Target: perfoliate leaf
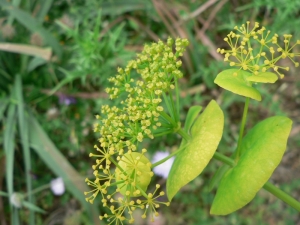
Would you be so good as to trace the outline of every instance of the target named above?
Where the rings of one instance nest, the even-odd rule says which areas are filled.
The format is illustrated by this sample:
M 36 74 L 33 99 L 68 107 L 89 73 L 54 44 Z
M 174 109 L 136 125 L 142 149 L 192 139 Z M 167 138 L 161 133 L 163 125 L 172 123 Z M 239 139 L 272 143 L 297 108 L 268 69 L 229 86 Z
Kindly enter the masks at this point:
M 210 211 L 211 214 L 222 215 L 226 215 L 235 211 L 241 208 L 251 201 L 271 176 L 273 172 L 280 162 L 285 151 L 288 137 L 292 126 L 292 122 L 289 118 L 281 116 L 274 116 L 276 117 L 271 117 L 259 123 L 249 131 L 249 133 L 243 138 L 241 148 L 241 156 L 236 166 L 228 170 L 222 179 L 218 189 Z
M 218 74 L 214 82 L 215 83 L 221 87 L 236 94 L 251 98 L 258 101 L 261 101 L 261 96 L 259 92 L 255 88 L 251 87 L 251 82 L 247 80 L 247 78 L 252 76 L 252 74 L 248 72 L 242 70 L 234 69 L 227 69 L 229 70 L 225 70 Z
M 260 83 L 275 83 L 277 81 L 278 77 L 275 73 L 269 72 L 263 72 L 256 75 L 253 75 L 246 78 L 247 80 L 248 81 Z
M 222 135 L 224 122 L 224 116 L 222 111 L 216 102 L 212 100 L 201 115 L 197 119 L 191 129 L 191 140 L 187 143 L 187 147 L 179 153 L 176 157 L 168 177 L 167 184 L 167 191 L 168 199 L 171 200 L 178 191 L 182 187 L 195 178 L 201 173 L 208 163 L 214 154 L 216 150 Z

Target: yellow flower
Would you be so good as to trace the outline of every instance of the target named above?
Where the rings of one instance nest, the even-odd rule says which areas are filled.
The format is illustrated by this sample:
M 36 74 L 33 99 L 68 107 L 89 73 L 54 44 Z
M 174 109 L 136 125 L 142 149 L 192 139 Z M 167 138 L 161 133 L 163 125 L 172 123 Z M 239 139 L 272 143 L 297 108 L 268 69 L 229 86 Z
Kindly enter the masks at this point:
M 145 209 L 144 218 L 148 209 L 148 207 L 157 214 L 155 209 L 161 204 L 169 205 L 156 199 L 163 195 L 163 191 L 155 197 L 153 197 L 158 188 L 158 186 L 153 194 L 147 193 L 147 189 L 153 175 L 150 161 L 145 157 L 146 149 L 142 149 L 140 154 L 138 151 L 140 143 L 147 137 L 153 139 L 155 136 L 155 132 L 165 125 L 160 118 L 165 109 L 161 106 L 162 99 L 162 95 L 169 92 L 175 88 L 175 80 L 183 76 L 179 69 L 182 63 L 179 57 L 182 56 L 188 43 L 186 39 L 177 38 L 175 41 L 169 37 L 166 44 L 161 41 L 144 46 L 142 53 L 138 54 L 136 59 L 129 61 L 126 67 L 117 69 L 118 74 L 108 79 L 114 87 L 105 89 L 111 99 L 120 99 L 121 106 L 116 106 L 102 105 L 100 115 L 96 116 L 97 122 L 94 126 L 94 131 L 100 134 L 99 144 L 95 146 L 97 153 L 90 153 L 89 156 L 95 158 L 95 163 L 92 167 L 94 171 L 94 180 L 86 179 L 86 183 L 93 189 L 84 193 L 88 202 L 93 203 L 96 197 L 100 195 L 103 206 L 108 208 L 110 212 L 100 216 L 100 220 L 105 220 L 109 224 L 124 224 L 125 222 L 133 223 L 134 219 L 131 213 L 137 208 Z M 135 202 L 136 197 L 142 198 Z
M 217 52 L 224 54 L 224 61 L 229 63 L 231 66 L 235 66 L 241 69 L 249 71 L 255 75 L 266 71 L 272 68 L 282 79 L 284 75 L 280 73 L 279 69 L 287 71 L 290 69 L 287 67 L 283 67 L 278 65 L 278 61 L 281 59 L 289 58 L 294 64 L 296 67 L 300 64 L 293 59 L 297 56 L 300 56 L 300 53 L 296 53 L 292 52 L 292 51 L 296 45 L 300 45 L 300 39 L 294 45 L 290 46 L 292 35 L 288 34 L 283 35 L 283 47 L 278 43 L 278 39 L 279 35 L 275 34 L 271 36 L 271 31 L 266 31 L 265 26 L 259 29 L 259 25 L 257 22 L 251 30 L 249 27 L 251 22 L 247 21 L 246 25 L 244 24 L 239 27 L 235 26 L 234 30 L 240 34 L 237 34 L 232 31 L 224 39 L 228 44 L 230 48 L 229 50 L 222 49 L 218 48 Z M 281 53 L 277 55 L 274 49 Z

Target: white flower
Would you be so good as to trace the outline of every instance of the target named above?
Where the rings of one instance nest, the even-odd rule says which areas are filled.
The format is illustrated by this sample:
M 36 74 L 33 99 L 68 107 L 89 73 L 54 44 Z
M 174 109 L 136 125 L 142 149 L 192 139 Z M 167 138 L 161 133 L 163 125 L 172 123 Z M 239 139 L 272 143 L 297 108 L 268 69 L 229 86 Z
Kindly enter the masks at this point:
M 19 193 L 14 192 L 10 197 L 10 202 L 13 206 L 17 208 L 21 208 L 22 204 L 23 196 Z
M 166 179 L 167 178 L 171 168 L 174 161 L 174 156 L 163 163 L 153 168 L 153 172 L 157 175 L 161 176 Z M 155 163 L 163 159 L 168 156 L 169 156 L 169 153 L 167 152 L 157 151 L 153 156 L 152 163 Z
M 65 188 L 63 180 L 60 176 L 59 178 L 58 178 L 51 180 L 51 184 L 50 182 L 52 193 L 53 191 L 54 195 L 59 195 L 57 196 L 61 195 L 65 192 Z

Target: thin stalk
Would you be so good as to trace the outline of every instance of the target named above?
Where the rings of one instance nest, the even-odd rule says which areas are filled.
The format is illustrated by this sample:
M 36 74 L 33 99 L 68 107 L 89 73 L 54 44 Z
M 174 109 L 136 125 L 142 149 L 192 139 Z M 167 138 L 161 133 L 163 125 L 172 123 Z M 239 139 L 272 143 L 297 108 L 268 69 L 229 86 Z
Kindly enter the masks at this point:
M 169 113 L 171 117 L 171 118 L 175 118 L 174 112 L 175 113 L 171 105 L 173 103 L 169 102 L 171 101 L 169 100 L 173 101 L 171 98 L 169 99 L 167 95 L 163 92 L 162 94 L 163 96 L 164 101 L 167 107 Z
M 9 197 L 9 194 L 4 192 L 0 191 L 0 196 Z
M 169 130 L 161 132 L 153 133 L 154 137 L 157 137 L 165 135 L 172 133 L 174 132 L 172 131 L 174 130 L 170 129 Z
M 176 127 L 177 125 L 175 121 L 167 114 L 163 111 L 162 112 L 161 110 L 160 115 L 170 123 L 174 126 L 172 127 Z
M 179 79 L 175 78 L 175 85 L 176 101 L 176 106 L 177 114 L 176 112 L 177 116 L 177 119 L 179 122 L 180 118 L 179 120 L 180 116 L 180 103 L 179 99 L 180 101 L 179 94 L 178 80 Z
M 141 193 L 144 197 L 148 199 L 148 196 L 140 186 L 136 184 L 136 188 L 140 190 Z
M 127 176 L 128 176 L 126 172 L 124 171 L 122 167 L 121 168 L 119 164 L 118 163 L 118 161 L 117 163 L 113 157 L 109 157 L 109 160 L 113 162 L 115 166 L 119 168 L 122 172 L 123 173 Z
M 50 188 L 52 186 L 50 185 L 52 184 L 48 183 L 43 185 L 39 187 L 38 187 L 31 191 L 30 195 L 33 195 L 45 190 Z M 22 196 L 25 198 L 29 197 L 29 193 L 26 193 Z
M 232 159 L 226 156 L 225 156 L 222 154 L 218 152 L 215 152 L 213 156 L 213 158 L 218 160 L 232 167 L 236 165 L 236 162 Z
M 186 148 L 187 144 L 185 145 L 182 147 L 181 147 L 172 153 L 168 156 L 161 160 L 151 165 L 151 168 L 153 168 L 163 163 L 180 152 Z
M 124 183 L 124 180 L 120 180 L 122 181 L 118 181 L 110 184 L 110 186 L 115 186 L 119 184 Z
M 249 102 L 250 98 L 248 97 L 247 97 L 245 102 L 243 114 L 242 120 L 240 128 L 238 143 L 237 149 L 236 152 L 236 158 L 239 158 L 240 154 L 240 147 L 241 145 L 244 132 L 244 130 L 246 122 L 248 110 Z
M 191 138 L 182 128 L 178 130 L 177 133 L 187 141 L 189 141 Z
M 271 193 L 275 196 L 283 201 L 295 209 L 300 212 L 300 202 L 296 200 L 292 197 L 283 191 L 272 184 L 268 182 L 262 187 L 266 190 Z
M 179 122 L 179 115 L 177 115 L 177 110 L 174 104 L 173 98 L 171 94 L 169 95 L 171 106 L 171 108 L 173 112 L 173 117 L 177 123 L 178 120 Z
M 160 128 L 166 128 L 170 129 L 173 128 L 172 124 L 163 122 L 161 122 L 161 124 Z M 167 120 L 166 122 L 168 122 Z

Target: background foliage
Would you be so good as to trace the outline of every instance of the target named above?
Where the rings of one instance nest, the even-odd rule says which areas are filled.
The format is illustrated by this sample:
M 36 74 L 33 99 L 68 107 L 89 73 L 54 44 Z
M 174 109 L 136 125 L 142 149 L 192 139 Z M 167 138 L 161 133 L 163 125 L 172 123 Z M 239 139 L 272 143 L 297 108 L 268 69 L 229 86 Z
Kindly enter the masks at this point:
M 262 0 L 247 1 L 210 0 L 204 1 L 154 0 L 150 1 L 134 0 L 86 0 L 47 0 L 2 0 L 0 15 L 0 223 L 4 225 L 9 224 L 99 224 L 98 215 L 102 209 L 97 202 L 93 205 L 85 204 L 83 191 L 88 189 L 84 182 L 85 177 L 91 175 L 92 162 L 88 155 L 97 139 L 97 135 L 92 132 L 94 117 L 99 111 L 102 104 L 111 104 L 104 91 L 108 84 L 107 78 L 114 75 L 118 66 L 123 66 L 138 52 L 142 50 L 144 44 L 162 39 L 166 40 L 168 36 L 189 38 L 190 46 L 183 59 L 185 77 L 181 80 L 182 114 L 183 121 L 189 107 L 195 105 L 206 105 L 213 97 L 220 104 L 225 114 L 225 131 L 218 151 L 229 154 L 233 151 L 237 140 L 239 123 L 243 106 L 240 97 L 217 88 L 213 81 L 218 72 L 226 68 L 221 56 L 216 53 L 217 47 L 226 47 L 223 37 L 235 26 L 250 21 L 256 21 L 279 34 L 291 33 L 299 40 L 300 14 L 300 1 Z M 160 224 L 296 224 L 300 221 L 298 213 L 263 190 L 259 192 L 255 199 L 244 208 L 226 217 L 214 217 L 209 215 L 209 209 L 216 191 L 208 192 L 209 180 L 220 164 L 215 161 L 207 167 L 202 175 L 186 186 L 175 196 L 171 206 L 161 209 L 161 215 L 156 222 Z M 294 123 L 287 150 L 282 162 L 270 179 L 276 184 L 296 198 L 300 199 L 300 165 L 299 161 L 300 131 L 300 78 L 298 70 L 291 70 L 287 76 L 272 86 L 263 85 L 259 88 L 263 98 L 261 103 L 252 101 L 247 127 L 251 127 L 257 122 L 271 115 L 285 115 L 291 118 Z M 146 144 L 152 155 L 156 150 L 170 151 L 180 144 L 176 136 L 167 136 Z M 63 177 L 67 190 L 62 196 L 54 196 L 49 187 L 50 181 L 57 177 Z M 25 195 L 22 208 L 14 208 L 8 198 L 15 192 Z M 157 177 L 156 182 L 165 185 L 165 179 Z M 135 224 L 148 224 L 148 221 L 139 221 Z

